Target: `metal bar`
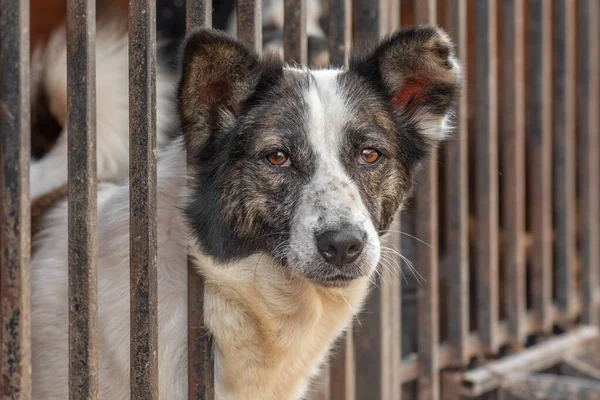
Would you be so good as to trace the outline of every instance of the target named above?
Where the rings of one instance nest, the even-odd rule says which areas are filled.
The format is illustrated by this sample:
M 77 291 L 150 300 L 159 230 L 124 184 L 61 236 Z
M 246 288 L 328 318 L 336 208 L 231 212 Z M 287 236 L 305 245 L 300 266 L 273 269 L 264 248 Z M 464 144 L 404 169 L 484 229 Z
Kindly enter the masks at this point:
M 576 261 L 575 212 L 575 163 L 575 121 L 576 113 L 575 102 L 576 78 L 575 74 L 576 26 L 576 15 L 572 2 L 567 0 L 555 0 L 554 20 L 556 24 L 553 31 L 555 51 L 554 64 L 554 130 L 553 173 L 555 233 L 555 261 L 556 275 L 555 286 L 557 303 L 566 311 L 570 310 L 575 292 L 575 279 L 574 268 Z
M 499 280 L 498 261 L 498 151 L 497 128 L 498 114 L 497 49 L 497 15 L 498 9 L 497 0 L 484 0 L 476 2 L 476 17 L 477 31 L 476 44 L 477 64 L 476 68 L 477 130 L 476 150 L 478 155 L 476 181 L 477 209 L 477 239 L 478 319 L 478 329 L 487 351 L 493 352 L 497 349 L 496 338 L 499 313 L 499 302 L 498 284 Z
M 377 279 L 377 289 L 372 291 L 365 306 L 365 310 L 361 315 L 361 326 L 357 327 L 354 339 L 354 347 L 356 363 L 356 399 L 385 398 L 398 399 L 400 395 L 400 389 L 392 374 L 399 373 L 400 349 L 400 342 L 401 336 L 398 323 L 394 318 L 400 318 L 400 313 L 398 309 L 400 302 L 399 282 L 395 284 L 390 282 L 391 276 L 387 276 L 383 279 Z M 382 17 L 387 9 L 384 1 L 354 0 L 352 12 L 352 43 L 356 46 L 374 45 L 385 32 L 387 24 L 383 24 Z M 389 237 L 395 242 L 383 245 L 394 248 L 398 252 L 399 240 Z M 385 267 L 387 261 L 383 261 L 382 266 Z M 384 347 L 394 345 L 393 349 Z
M 329 58 L 331 65 L 338 67 L 347 65 L 351 34 L 351 0 L 329 0 L 329 19 L 328 25 L 329 47 Z
M 368 49 L 378 41 L 383 32 L 380 24 L 381 0 L 352 0 L 352 42 L 353 49 Z
M 401 0 L 389 0 L 388 3 L 389 16 L 388 14 L 389 22 L 389 29 L 390 33 L 392 33 L 400 28 L 401 6 Z
M 214 361 L 212 337 L 203 323 L 204 309 L 204 279 L 195 269 L 193 263 L 188 254 L 188 399 L 193 400 L 214 400 Z M 201 27 L 210 27 L 212 23 L 212 0 L 186 0 L 186 29 L 188 33 Z
M 331 400 L 353 400 L 356 398 L 355 367 L 353 332 L 351 327 L 341 340 L 340 350 L 336 353 L 334 361 L 330 367 L 329 376 L 330 374 L 330 389 L 329 391 Z
M 544 0 L 531 0 L 529 7 L 529 49 L 530 57 L 529 96 L 527 127 L 527 170 L 529 174 L 529 186 L 530 194 L 528 214 L 530 221 L 530 233 L 533 238 L 531 253 L 531 263 L 532 289 L 532 305 L 537 315 L 543 330 L 547 332 L 552 329 L 551 311 L 552 299 L 551 295 L 552 287 L 552 167 L 552 42 L 551 34 L 552 24 L 551 2 Z
M 503 4 L 503 47 L 502 57 L 503 81 L 502 124 L 503 188 L 503 239 L 504 300 L 512 337 L 516 344 L 523 344 L 525 337 L 526 296 L 525 229 L 525 29 L 525 0 L 505 0 Z
M 242 42 L 253 48 L 256 52 L 260 53 L 262 50 L 262 4 L 261 0 L 237 0 L 236 2 L 237 12 L 237 38 Z
M 390 227 L 390 232 L 386 238 L 382 238 L 382 248 L 391 249 L 386 251 L 379 266 L 382 270 L 381 293 L 381 312 L 382 316 L 381 337 L 381 364 L 382 374 L 381 378 L 382 390 L 382 399 L 401 400 L 401 387 L 398 383 L 398 378 L 400 371 L 402 354 L 401 343 L 402 332 L 401 327 L 401 283 L 399 275 L 398 266 L 401 261 L 397 255 L 400 251 L 400 233 L 401 227 L 399 211 Z
M 309 400 L 331 400 L 330 385 L 330 369 L 328 364 L 326 364 L 321 367 L 321 372 L 317 378 L 313 381 L 311 386 L 308 391 L 306 399 Z
M 156 107 L 156 5 L 155 0 L 129 0 L 129 56 L 130 156 L 129 170 L 130 174 L 130 332 L 130 367 L 131 399 L 142 400 L 158 400 L 158 315 L 157 292 L 157 208 L 156 200 L 157 188 Z
M 477 396 L 492 390 L 498 386 L 502 378 L 510 375 L 543 370 L 556 365 L 561 362 L 564 356 L 592 338 L 598 337 L 600 333 L 596 327 L 582 326 L 568 333 L 556 337 L 517 353 L 486 364 L 479 368 L 464 373 L 463 395 L 470 396 Z
M 598 171 L 600 160 L 598 156 L 599 149 L 599 140 L 600 80 L 600 30 L 598 22 L 600 18 L 600 3 L 596 0 L 582 0 L 579 6 L 579 55 L 580 59 L 579 68 L 579 89 L 578 98 L 581 102 L 578 119 L 581 123 L 580 127 L 579 156 L 579 178 L 581 194 L 581 216 L 580 220 L 581 228 L 582 274 L 584 305 L 583 319 L 585 323 L 598 325 L 600 316 L 595 297 L 595 292 L 598 287 L 600 254 L 598 248 L 600 241 L 600 217 L 599 213 L 600 199 L 600 175 Z
M 96 148 L 95 15 L 96 8 L 94 0 L 67 0 L 67 89 L 68 173 L 69 297 L 69 377 L 70 399 L 96 399 L 98 395 L 97 312 L 97 199 Z
M 418 286 L 418 349 L 420 362 L 418 384 L 418 398 L 424 400 L 435 400 L 440 398 L 439 357 L 438 349 L 439 343 L 439 295 L 438 222 L 438 152 L 434 150 L 429 161 L 418 177 L 415 195 L 415 236 L 430 245 L 416 248 L 416 264 L 424 281 Z M 435 0 L 416 2 L 415 18 L 417 24 L 436 24 L 437 9 Z
M 30 277 L 30 209 L 29 186 L 30 134 L 30 74 L 29 1 L 9 0 L 0 0 L 0 187 L 0 299 L 1 303 L 0 356 L 0 396 L 4 399 L 31 399 L 31 296 L 29 283 Z
M 285 61 L 289 63 L 293 62 L 305 65 L 307 61 L 307 45 L 306 22 L 306 0 L 285 0 L 284 5 L 284 30 L 283 34 L 284 54 Z
M 359 317 L 361 322 L 356 329 L 354 339 L 354 350 L 356 371 L 355 375 L 356 387 L 356 393 L 355 395 L 357 399 L 377 398 L 383 398 L 383 370 L 382 353 L 386 351 L 382 344 L 382 330 L 384 323 L 383 307 L 382 280 L 377 276 L 375 286 L 370 294 L 365 305 L 364 310 Z
M 417 237 L 430 245 L 431 247 L 421 246 L 416 249 L 416 265 L 424 280 L 418 288 L 418 344 L 420 363 L 418 384 L 419 399 L 439 399 L 439 356 L 438 352 L 439 336 L 439 292 L 438 249 L 438 227 L 437 208 L 438 204 L 437 181 L 437 150 L 432 155 L 432 160 L 419 175 L 415 197 L 415 213 L 416 227 L 415 232 Z
M 446 262 L 448 285 L 448 298 L 446 311 L 448 315 L 448 338 L 455 350 L 455 365 L 461 366 L 468 362 L 467 345 L 469 330 L 469 223 L 468 140 L 468 91 L 464 79 L 463 90 L 457 112 L 457 127 L 454 140 L 449 141 L 444 145 L 445 161 L 444 169 L 446 184 L 446 196 L 445 203 L 446 207 L 447 229 L 446 237 L 447 243 L 446 248 L 448 252 Z M 448 28 L 457 45 L 458 58 L 466 64 L 468 48 L 467 27 L 467 0 L 455 0 L 446 7 L 447 14 Z
M 186 30 L 188 33 L 196 29 L 204 27 L 212 27 L 212 0 L 186 0 Z

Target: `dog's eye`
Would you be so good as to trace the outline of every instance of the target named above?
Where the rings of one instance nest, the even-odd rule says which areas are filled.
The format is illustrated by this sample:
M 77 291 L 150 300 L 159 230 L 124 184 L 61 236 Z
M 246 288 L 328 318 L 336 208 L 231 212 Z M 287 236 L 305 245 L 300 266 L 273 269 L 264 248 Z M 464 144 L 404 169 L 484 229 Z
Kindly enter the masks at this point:
M 379 160 L 381 156 L 380 152 L 376 150 L 371 148 L 366 148 L 368 149 L 363 149 L 360 154 L 359 160 L 359 163 L 364 165 L 373 164 Z
M 287 154 L 281 151 L 274 151 L 266 155 L 267 160 L 271 165 L 279 167 L 286 167 L 291 165 L 291 162 Z

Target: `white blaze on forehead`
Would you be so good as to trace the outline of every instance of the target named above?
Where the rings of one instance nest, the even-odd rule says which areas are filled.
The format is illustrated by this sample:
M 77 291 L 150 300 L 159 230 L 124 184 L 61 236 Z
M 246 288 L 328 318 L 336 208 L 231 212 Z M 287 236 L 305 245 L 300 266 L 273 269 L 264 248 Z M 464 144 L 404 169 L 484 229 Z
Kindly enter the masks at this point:
M 308 108 L 308 130 L 309 140 L 318 159 L 318 166 L 328 168 L 343 169 L 339 158 L 344 124 L 348 116 L 346 102 L 338 82 L 340 70 L 311 71 L 312 78 L 306 96 Z

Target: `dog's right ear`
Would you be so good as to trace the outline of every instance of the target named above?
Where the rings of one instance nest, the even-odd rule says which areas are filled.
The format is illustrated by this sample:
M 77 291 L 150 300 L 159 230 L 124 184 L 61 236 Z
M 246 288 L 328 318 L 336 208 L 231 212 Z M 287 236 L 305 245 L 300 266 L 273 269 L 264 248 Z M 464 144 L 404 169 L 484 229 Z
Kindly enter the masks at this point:
M 204 29 L 196 32 L 188 37 L 184 52 L 181 78 L 178 91 L 179 111 L 188 151 L 201 148 L 205 144 L 211 129 L 219 124 L 220 115 L 226 112 L 230 115 L 237 115 L 242 104 L 253 92 L 260 77 L 261 63 L 257 55 L 245 46 L 219 31 Z

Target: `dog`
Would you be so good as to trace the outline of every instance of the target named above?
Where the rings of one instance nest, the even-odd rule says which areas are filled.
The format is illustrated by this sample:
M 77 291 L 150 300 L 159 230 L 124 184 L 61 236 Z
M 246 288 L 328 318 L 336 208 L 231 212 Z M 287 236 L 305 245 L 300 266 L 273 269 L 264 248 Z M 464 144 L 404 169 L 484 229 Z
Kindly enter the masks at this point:
M 402 30 L 382 40 L 370 53 L 351 57 L 348 68 L 315 70 L 289 66 L 271 57 L 263 58 L 220 31 L 199 30 L 186 38 L 176 90 L 157 95 L 159 137 L 167 138 L 173 122 L 179 133 L 173 140 L 162 139 L 158 155 L 157 235 L 158 253 L 159 392 L 162 399 L 187 399 L 187 256 L 189 251 L 195 271 L 204 277 L 204 324 L 214 339 L 216 399 L 278 400 L 302 398 L 337 338 L 347 329 L 366 298 L 381 257 L 381 237 L 385 235 L 396 212 L 408 198 L 416 171 L 431 151 L 447 134 L 453 106 L 460 91 L 460 68 L 450 38 L 438 28 L 424 26 Z M 126 182 L 102 184 L 98 189 L 98 314 L 99 398 L 114 400 L 129 399 L 129 188 Z M 33 399 L 55 400 L 68 398 L 68 229 L 66 200 L 60 200 L 46 212 L 33 239 L 32 270 L 32 323 Z M 129 96 L 122 81 L 98 100 L 98 120 L 116 110 L 116 104 Z M 118 65 L 126 69 L 126 51 L 109 51 L 97 68 L 98 77 L 114 74 Z M 98 131 L 111 130 L 127 132 L 125 116 Z M 113 49 L 118 40 L 105 42 L 100 29 L 98 43 Z M 176 105 L 178 118 L 169 119 Z

